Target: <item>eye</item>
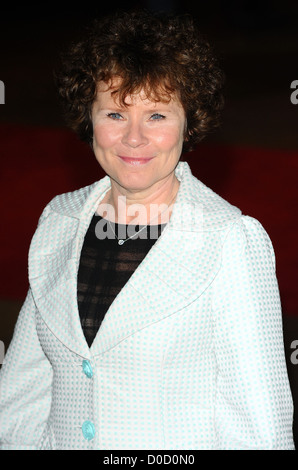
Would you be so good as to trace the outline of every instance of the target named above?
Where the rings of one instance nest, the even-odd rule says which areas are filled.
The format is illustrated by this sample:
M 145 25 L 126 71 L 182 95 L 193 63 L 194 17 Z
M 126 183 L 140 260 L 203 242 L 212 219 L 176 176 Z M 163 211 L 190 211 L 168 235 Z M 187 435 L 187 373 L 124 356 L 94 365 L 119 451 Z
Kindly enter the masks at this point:
M 107 116 L 114 120 L 118 120 L 122 119 L 122 117 L 119 113 L 113 112 L 112 113 L 108 113 Z
M 165 116 L 161 114 L 157 113 L 155 113 L 149 118 L 152 120 L 160 120 L 165 119 Z

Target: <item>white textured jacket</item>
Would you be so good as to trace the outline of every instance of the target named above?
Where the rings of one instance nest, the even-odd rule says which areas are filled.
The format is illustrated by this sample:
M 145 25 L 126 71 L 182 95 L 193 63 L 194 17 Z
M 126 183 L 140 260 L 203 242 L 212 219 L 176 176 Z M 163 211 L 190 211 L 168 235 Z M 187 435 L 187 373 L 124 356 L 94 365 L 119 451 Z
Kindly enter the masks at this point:
M 19 318 L 1 371 L 0 424 L 1 449 L 192 449 L 293 449 L 292 430 L 292 400 L 285 363 L 279 293 L 275 273 L 275 258 L 270 239 L 258 221 L 241 213 L 194 177 L 186 163 L 179 163 L 176 174 L 181 183 L 171 219 L 158 240 L 112 304 L 90 349 L 86 343 L 80 323 L 77 302 L 77 273 L 84 236 L 100 200 L 110 187 L 110 179 L 106 177 L 91 186 L 54 198 L 44 210 L 30 248 L 29 259 L 30 288 Z

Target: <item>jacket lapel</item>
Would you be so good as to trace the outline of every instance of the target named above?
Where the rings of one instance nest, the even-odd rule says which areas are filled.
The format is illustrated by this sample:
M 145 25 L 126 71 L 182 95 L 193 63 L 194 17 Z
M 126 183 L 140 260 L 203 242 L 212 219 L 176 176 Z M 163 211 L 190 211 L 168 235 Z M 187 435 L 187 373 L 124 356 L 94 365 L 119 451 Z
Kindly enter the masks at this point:
M 105 177 L 97 183 L 73 193 L 71 199 L 68 198 L 69 194 L 58 196 L 47 206 L 42 216 L 37 230 L 32 240 L 29 252 L 29 281 L 37 308 L 41 316 L 53 334 L 68 348 L 83 357 L 91 357 L 90 351 L 82 330 L 79 316 L 77 300 L 77 275 L 81 251 L 87 229 L 100 201 L 110 186 L 109 178 Z
M 176 174 L 181 183 L 170 221 L 160 237 L 111 305 L 90 350 L 85 340 L 80 322 L 77 303 L 77 274 L 81 250 L 85 234 L 99 202 L 110 187 L 109 178 L 105 178 L 99 182 L 72 194 L 71 200 L 65 195 L 55 199 L 46 213 L 32 241 L 29 256 L 29 280 L 38 310 L 52 332 L 70 349 L 84 357 L 89 357 L 101 354 L 114 347 L 123 340 L 138 331 L 179 311 L 199 297 L 212 281 L 220 268 L 221 259 L 222 233 L 227 228 L 227 223 L 240 216 L 240 211 L 225 201 L 192 176 L 187 163 L 180 163 L 176 170 Z

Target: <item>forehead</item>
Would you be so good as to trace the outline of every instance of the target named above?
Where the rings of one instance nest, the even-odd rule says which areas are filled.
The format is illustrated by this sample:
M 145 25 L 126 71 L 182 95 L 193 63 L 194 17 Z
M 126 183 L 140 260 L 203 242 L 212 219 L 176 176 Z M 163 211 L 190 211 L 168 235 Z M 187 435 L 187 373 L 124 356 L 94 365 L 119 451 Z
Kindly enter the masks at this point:
M 96 101 L 102 103 L 112 103 L 121 106 L 128 106 L 140 104 L 147 106 L 155 107 L 161 104 L 171 107 L 174 106 L 182 107 L 181 103 L 176 93 L 168 93 L 161 87 L 156 93 L 151 91 L 150 95 L 144 86 L 138 91 L 134 91 L 131 93 L 124 93 L 121 89 L 121 80 L 117 79 L 114 79 L 108 82 L 99 82 L 97 86 L 97 97 Z

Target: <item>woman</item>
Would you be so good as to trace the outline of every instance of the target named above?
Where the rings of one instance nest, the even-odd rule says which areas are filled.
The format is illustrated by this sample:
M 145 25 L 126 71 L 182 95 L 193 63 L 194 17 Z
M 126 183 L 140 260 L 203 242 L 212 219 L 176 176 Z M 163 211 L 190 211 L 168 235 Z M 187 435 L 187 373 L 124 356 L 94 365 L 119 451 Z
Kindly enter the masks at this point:
M 132 14 L 122 13 L 95 23 L 86 39 L 73 46 L 57 76 L 57 82 L 70 124 L 82 138 L 93 146 L 95 157 L 108 176 L 88 187 L 55 197 L 44 210 L 30 248 L 29 259 L 30 288 L 1 372 L 1 447 L 5 449 L 292 449 L 292 402 L 284 357 L 279 295 L 275 274 L 274 253 L 268 236 L 258 221 L 244 215 L 193 177 L 187 163 L 179 161 L 183 150 L 189 149 L 218 124 L 222 101 L 223 77 L 215 61 L 210 46 L 199 36 L 189 17 L 170 18 L 140 12 Z

